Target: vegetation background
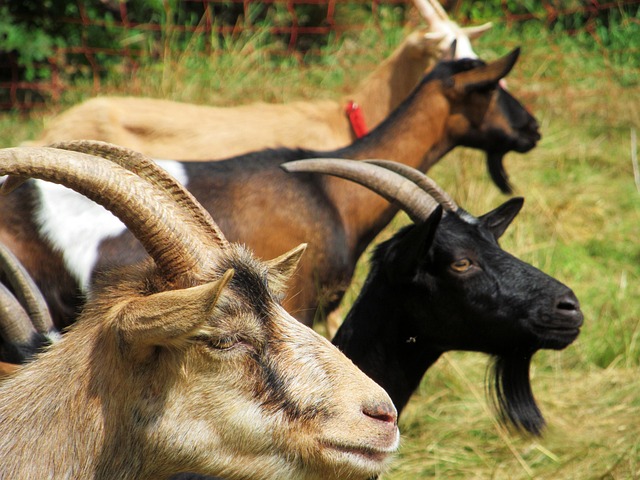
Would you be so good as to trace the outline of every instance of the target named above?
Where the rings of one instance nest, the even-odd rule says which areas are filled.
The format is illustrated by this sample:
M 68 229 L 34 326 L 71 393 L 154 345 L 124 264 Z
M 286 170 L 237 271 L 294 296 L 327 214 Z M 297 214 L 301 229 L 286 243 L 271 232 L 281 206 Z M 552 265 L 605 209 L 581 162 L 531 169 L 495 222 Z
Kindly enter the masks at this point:
M 510 154 L 505 161 L 517 194 L 526 197 L 525 209 L 502 239 L 503 247 L 570 285 L 580 298 L 586 321 L 578 341 L 562 352 L 538 352 L 532 367 L 532 387 L 549 426 L 542 438 L 523 437 L 500 426 L 485 395 L 485 370 L 490 359 L 478 353 L 448 353 L 429 371 L 401 419 L 402 447 L 386 478 L 485 479 L 640 479 L 640 174 L 634 166 L 640 122 L 640 9 L 638 1 L 612 2 L 615 6 L 594 16 L 579 0 L 565 2 L 565 15 L 551 20 L 544 11 L 549 2 L 457 2 L 452 16 L 460 22 L 494 21 L 494 28 L 474 45 L 478 54 L 490 61 L 519 45 L 523 48 L 520 60 L 508 78 L 509 89 L 528 105 L 540 121 L 543 138 L 537 148 L 524 155 Z M 216 105 L 233 105 L 255 101 L 284 102 L 296 99 L 339 98 L 347 94 L 419 23 L 407 5 L 380 5 L 374 15 L 368 5 L 353 4 L 339 13 L 346 23 L 360 27 L 310 41 L 290 55 L 283 55 L 290 37 L 273 32 L 282 11 L 255 9 L 254 28 L 202 35 L 173 28 L 176 16 L 166 15 L 173 2 L 144 2 L 138 15 L 160 23 L 160 31 L 134 39 L 151 52 L 132 71 L 108 56 L 96 59 L 102 67 L 97 88 L 93 74 L 71 57 L 65 75 L 65 90 L 58 100 L 26 113 L 18 110 L 0 113 L 0 147 L 14 146 L 36 135 L 51 117 L 80 100 L 99 94 L 130 94 Z M 458 148 L 429 173 L 471 213 L 482 214 L 506 200 L 489 181 L 481 154 Z M 5 49 L 23 55 L 22 71 L 33 79 L 48 77 L 40 63 L 62 37 L 45 24 L 36 36 L 29 36 L 24 18 L 0 5 L 0 39 Z M 363 257 L 345 306 L 354 299 L 366 275 L 368 255 Z M 387 237 L 408 220 L 400 214 L 380 238 Z M 524 21 L 513 21 L 519 9 L 535 13 Z M 109 38 L 108 29 L 99 34 L 123 45 L 117 33 Z M 60 1 L 49 0 L 45 5 L 53 9 Z M 505 6 L 514 14 L 511 19 L 504 16 Z M 66 2 L 70 15 L 76 2 Z

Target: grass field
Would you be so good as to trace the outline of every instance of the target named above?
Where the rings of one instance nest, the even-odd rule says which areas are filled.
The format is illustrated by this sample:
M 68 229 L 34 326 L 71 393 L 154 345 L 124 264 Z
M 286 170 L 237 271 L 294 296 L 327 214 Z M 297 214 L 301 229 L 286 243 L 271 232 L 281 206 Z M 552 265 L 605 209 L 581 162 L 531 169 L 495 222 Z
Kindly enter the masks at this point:
M 481 354 L 449 353 L 431 369 L 401 419 L 402 449 L 385 478 L 488 479 L 640 479 L 640 186 L 633 181 L 632 140 L 635 131 L 640 137 L 640 74 L 638 66 L 616 61 L 614 56 L 576 39 L 538 29 L 511 31 L 498 21 L 495 30 L 475 46 L 488 61 L 522 44 L 522 57 L 508 78 L 510 90 L 533 110 L 540 122 L 543 138 L 538 147 L 526 155 L 510 154 L 505 161 L 517 194 L 526 197 L 525 209 L 502 239 L 503 247 L 571 286 L 579 297 L 585 316 L 585 326 L 577 342 L 562 352 L 540 352 L 533 358 L 532 387 L 549 425 L 542 439 L 525 438 L 498 425 L 485 395 L 484 378 L 488 359 Z M 229 52 L 206 64 L 183 54 L 167 57 L 164 63 L 143 68 L 137 79 L 114 77 L 102 93 L 129 93 L 220 105 L 230 105 L 254 100 L 281 101 L 303 98 L 336 98 L 347 92 L 399 42 L 404 32 L 398 25 L 380 29 L 371 28 L 327 48 L 322 58 L 302 67 L 295 62 L 274 62 L 248 39 L 229 45 Z M 468 150 L 456 150 L 429 172 L 435 179 L 472 213 L 481 214 L 506 200 L 489 181 L 481 154 Z M 80 85 L 73 88 L 62 103 L 25 116 L 7 112 L 0 117 L 0 146 L 12 146 L 37 134 L 48 118 L 74 101 L 91 95 L 91 88 Z M 367 271 L 364 257 L 346 303 L 352 301 Z M 399 216 L 382 236 L 391 234 L 406 218 Z

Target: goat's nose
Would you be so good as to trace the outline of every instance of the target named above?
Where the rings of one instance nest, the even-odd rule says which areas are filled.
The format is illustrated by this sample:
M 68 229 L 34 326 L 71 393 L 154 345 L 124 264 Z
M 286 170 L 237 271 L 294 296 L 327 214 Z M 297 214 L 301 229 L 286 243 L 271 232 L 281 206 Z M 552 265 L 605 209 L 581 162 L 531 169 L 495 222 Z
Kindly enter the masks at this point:
M 364 415 L 379 421 L 391 424 L 395 426 L 397 422 L 397 413 L 395 407 L 391 404 L 387 402 L 379 402 L 381 403 L 369 404 L 363 405 L 362 412 Z
M 581 326 L 583 322 L 583 314 L 580 307 L 579 301 L 573 292 L 569 291 L 558 298 L 556 302 L 556 308 L 557 312 L 575 327 Z

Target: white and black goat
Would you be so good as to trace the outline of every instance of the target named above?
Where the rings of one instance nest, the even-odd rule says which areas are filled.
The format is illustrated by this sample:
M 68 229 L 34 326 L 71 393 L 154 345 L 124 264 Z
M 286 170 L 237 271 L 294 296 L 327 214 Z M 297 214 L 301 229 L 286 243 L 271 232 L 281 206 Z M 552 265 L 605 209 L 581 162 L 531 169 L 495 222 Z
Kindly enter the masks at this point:
M 292 295 L 285 300 L 285 308 L 308 326 L 312 323 L 318 310 L 329 312 L 335 308 L 349 284 L 358 258 L 370 242 L 396 214 L 397 209 L 369 190 L 340 179 L 316 176 L 291 176 L 278 167 L 282 162 L 317 157 L 337 157 L 354 159 L 383 158 L 402 162 L 425 171 L 456 145 L 466 145 L 491 152 L 526 151 L 534 146 L 540 137 L 535 119 L 507 92 L 497 84 L 511 69 L 518 58 L 518 50 L 488 65 L 477 59 L 442 62 L 431 71 L 411 96 L 378 128 L 346 148 L 328 152 L 283 149 L 261 151 L 218 162 L 161 162 L 188 189 L 208 211 L 215 212 L 217 221 L 230 240 L 245 243 L 261 258 L 271 258 L 304 242 L 310 244 L 292 284 Z M 30 182 L 8 197 L 0 199 L 0 238 L 16 255 L 29 271 L 46 298 L 55 322 L 60 328 L 72 322 L 96 270 L 135 262 L 145 257 L 145 251 L 117 219 L 76 193 L 44 182 Z M 91 152 L 92 147 L 85 144 L 65 147 Z
M 291 172 L 316 172 L 335 175 L 361 183 L 401 206 L 415 222 L 397 233 L 389 240 L 377 246 L 371 260 L 371 270 L 358 297 L 333 341 L 353 362 L 388 392 L 399 412 L 403 409 L 427 370 L 444 352 L 452 350 L 478 351 L 493 355 L 493 384 L 497 406 L 503 419 L 517 428 L 538 435 L 542 431 L 544 420 L 532 394 L 529 378 L 531 356 L 539 349 L 563 349 L 577 338 L 583 319 L 578 300 L 570 288 L 500 248 L 498 240 L 521 209 L 524 199 L 515 198 L 479 217 L 473 216 L 461 208 L 430 179 L 418 171 L 393 162 L 362 162 L 323 159 L 287 163 L 282 167 Z
M 160 479 L 184 471 L 235 478 L 274 479 L 365 479 L 378 474 L 398 443 L 396 412 L 387 394 L 326 340 L 292 318 L 277 301 L 304 250 L 303 245 L 271 261 L 259 261 L 244 247 L 228 242 L 213 220 L 185 189 L 147 158 L 126 151 L 102 149 L 102 158 L 58 149 L 26 147 L 0 150 L 0 173 L 57 182 L 84 194 L 116 214 L 144 246 L 150 257 L 138 265 L 124 267 L 98 280 L 79 319 L 60 340 L 0 384 L 0 477 L 16 479 L 70 478 L 79 479 Z M 4 185 L 7 190 L 19 183 L 10 177 Z

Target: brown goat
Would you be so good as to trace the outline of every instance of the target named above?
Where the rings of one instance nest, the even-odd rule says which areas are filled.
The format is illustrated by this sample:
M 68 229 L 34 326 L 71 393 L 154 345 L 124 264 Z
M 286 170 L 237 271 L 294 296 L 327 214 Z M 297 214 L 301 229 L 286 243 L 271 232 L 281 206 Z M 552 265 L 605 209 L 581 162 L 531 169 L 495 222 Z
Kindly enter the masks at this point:
M 102 148 L 105 158 L 56 149 L 23 147 L 0 151 L 0 173 L 57 182 L 84 194 L 115 213 L 144 246 L 151 258 L 138 265 L 117 270 L 96 283 L 80 319 L 59 342 L 0 384 L 0 462 L 3 478 L 160 479 L 185 470 L 233 478 L 276 479 L 365 479 L 378 474 L 398 442 L 396 412 L 387 395 L 328 342 L 287 314 L 277 302 L 304 249 L 299 247 L 269 262 L 258 261 L 244 247 L 229 243 L 204 209 L 174 180 L 141 155 Z M 5 189 L 16 184 L 8 180 Z
M 59 141 L 86 139 L 99 140 L 128 147 L 152 157 L 191 160 L 216 160 L 260 149 L 281 147 L 319 149 L 335 149 L 350 144 L 356 137 L 345 109 L 350 101 L 357 105 L 367 127 L 371 130 L 384 120 L 406 97 L 417 85 L 427 68 L 432 66 L 449 51 L 452 41 L 457 40 L 456 58 L 476 57 L 470 46 L 469 38 L 476 38 L 489 28 L 490 24 L 479 27 L 460 28 L 446 16 L 435 0 L 416 0 L 419 10 L 431 27 L 412 32 L 401 45 L 350 94 L 342 100 L 300 101 L 283 104 L 255 103 L 231 107 L 214 107 L 147 98 L 125 97 L 96 97 L 75 106 L 50 121 L 46 128 L 36 140 L 24 145 L 46 145 Z
M 429 73 L 410 97 L 380 126 L 348 147 L 336 151 L 266 150 L 218 162 L 161 162 L 181 176 L 182 182 L 208 211 L 212 212 L 230 239 L 248 244 L 260 258 L 270 258 L 303 242 L 310 244 L 293 287 L 293 295 L 285 301 L 286 309 L 307 325 L 312 324 L 318 305 L 327 313 L 333 309 L 348 286 L 357 260 L 368 244 L 390 221 L 397 209 L 366 189 L 340 179 L 288 175 L 278 167 L 282 162 L 317 157 L 335 157 L 356 159 L 383 158 L 398 161 L 425 171 L 456 145 L 462 145 L 485 149 L 528 151 L 539 139 L 536 120 L 509 94 L 497 85 L 514 65 L 519 52 L 514 52 L 490 64 L 468 59 L 440 63 Z M 52 190 L 46 182 L 31 182 L 9 197 L 0 199 L 0 238 L 24 264 L 44 294 L 57 325 L 63 327 L 75 319 L 75 311 L 96 270 L 139 261 L 146 253 L 123 226 L 95 211 L 82 196 Z M 60 208 L 61 202 L 66 202 L 69 208 Z M 64 216 L 73 207 L 74 214 Z

